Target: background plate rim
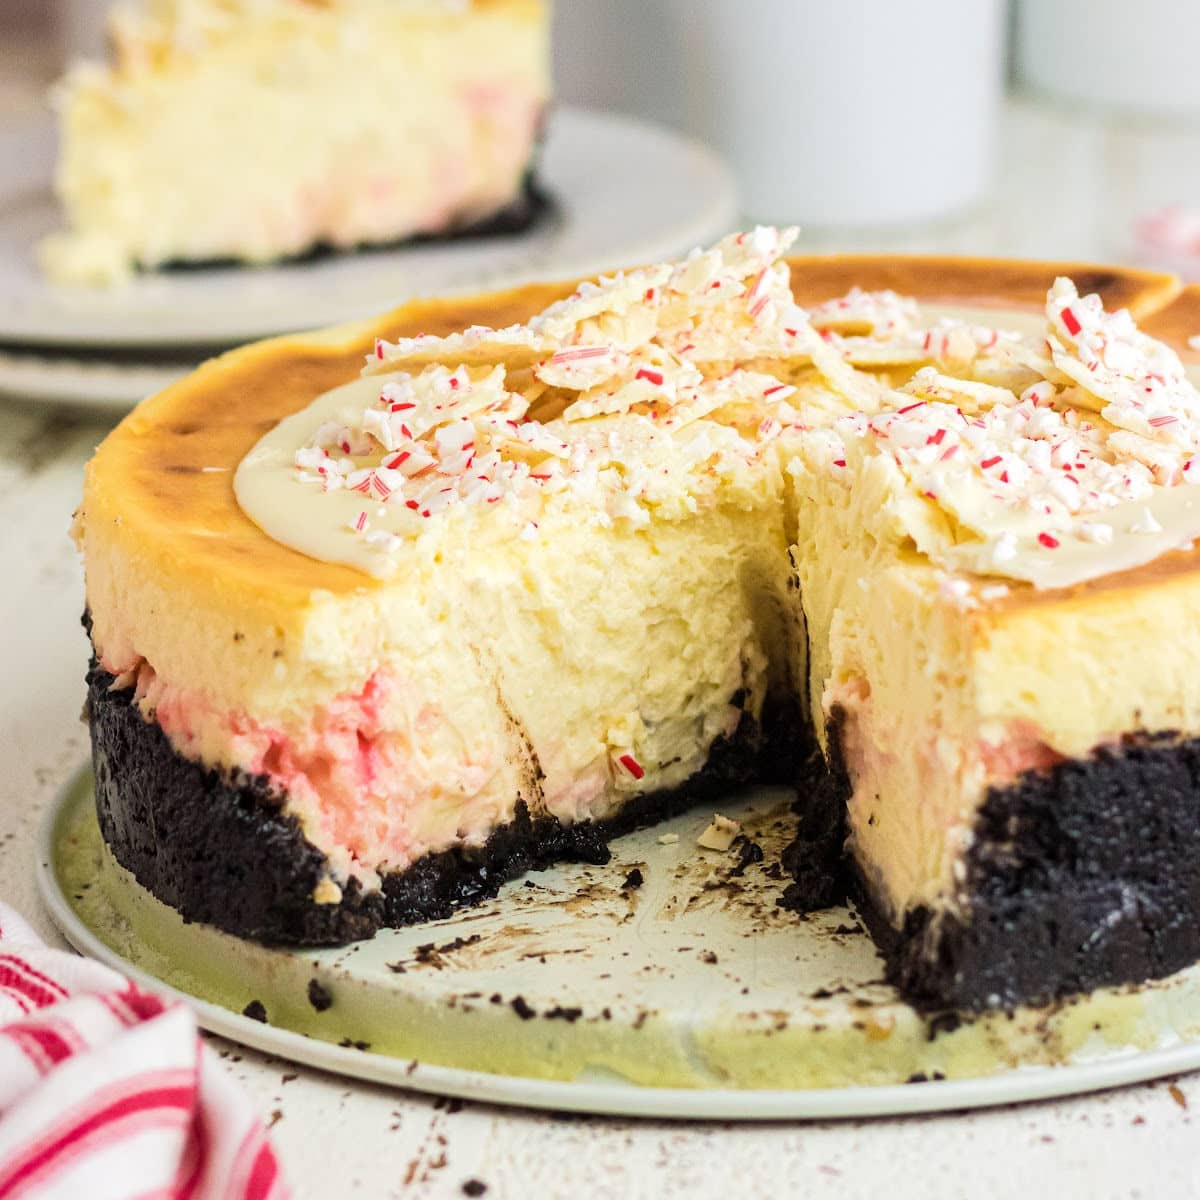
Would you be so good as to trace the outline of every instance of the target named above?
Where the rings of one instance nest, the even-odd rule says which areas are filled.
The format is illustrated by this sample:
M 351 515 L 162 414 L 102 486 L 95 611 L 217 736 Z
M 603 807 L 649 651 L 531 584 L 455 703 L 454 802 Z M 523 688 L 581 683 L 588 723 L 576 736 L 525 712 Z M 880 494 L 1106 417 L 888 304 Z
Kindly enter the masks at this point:
M 199 366 L 201 362 L 164 366 L 149 359 L 143 362 L 118 362 L 101 359 L 91 360 L 78 358 L 66 353 L 60 357 L 48 348 L 39 347 L 13 352 L 12 348 L 0 344 L 0 399 L 32 407 L 48 406 L 89 416 L 118 417 L 132 410 L 142 400 L 174 383 Z
M 57 325 L 45 307 L 30 309 L 39 287 L 52 288 L 31 276 L 31 266 L 8 259 L 17 286 L 26 279 L 16 302 L 0 306 L 0 343 L 27 348 L 149 349 L 202 347 L 207 350 L 314 328 L 393 307 L 418 296 L 463 294 L 507 288 L 551 277 L 585 277 L 601 271 L 677 254 L 726 232 L 737 221 L 737 194 L 732 172 L 723 159 L 707 145 L 653 122 L 562 104 L 554 109 L 541 181 L 560 208 L 544 225 L 516 237 L 406 246 L 257 269 L 291 274 L 288 284 L 304 286 L 307 268 L 330 265 L 361 273 L 362 281 L 350 285 L 365 296 L 359 312 L 344 311 L 346 284 L 339 283 L 336 300 L 294 302 L 281 319 L 271 319 L 275 310 L 257 302 L 236 315 L 216 314 L 210 299 L 204 321 L 189 313 L 148 326 L 137 312 L 109 318 L 104 327 L 103 291 L 80 293 L 85 303 L 73 317 L 59 315 Z M 628 248 L 598 256 L 582 246 L 568 248 L 564 258 L 556 222 L 572 228 L 587 180 L 583 171 L 573 188 L 556 176 L 554 156 L 578 154 L 577 144 L 613 137 L 641 139 L 640 157 L 667 146 L 676 157 L 675 169 L 686 161 L 694 175 L 704 175 L 707 187 L 689 186 L 694 200 L 686 216 L 677 215 L 669 228 L 663 216 L 657 228 L 621 235 Z M 429 254 L 473 245 L 482 247 L 478 276 L 441 288 L 423 279 L 382 296 L 379 281 L 392 263 L 397 276 L 403 275 L 405 254 Z M 202 271 L 144 277 L 150 283 L 166 281 L 170 288 L 196 291 L 207 286 L 218 292 L 225 277 L 234 282 L 261 280 L 255 268 L 229 269 L 226 277 Z M 530 239 L 529 252 L 512 264 L 488 265 L 488 250 L 517 247 L 522 237 Z M 609 163 L 615 187 L 628 188 L 628 175 Z M 310 275 L 311 290 L 319 296 L 330 291 L 316 273 Z M 584 219 L 596 221 L 601 207 L 594 203 Z M 586 163 L 581 159 L 570 161 L 578 173 Z M 99 300 L 98 309 L 89 312 L 87 302 Z M 28 187 L 14 195 L 28 199 Z

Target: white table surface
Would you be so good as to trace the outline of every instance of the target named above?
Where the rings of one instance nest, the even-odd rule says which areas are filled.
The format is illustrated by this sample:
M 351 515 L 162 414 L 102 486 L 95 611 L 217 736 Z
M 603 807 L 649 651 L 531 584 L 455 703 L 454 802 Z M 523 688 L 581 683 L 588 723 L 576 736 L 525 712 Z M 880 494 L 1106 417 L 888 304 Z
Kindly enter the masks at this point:
M 894 1120 L 743 1126 L 557 1117 L 445 1102 L 345 1081 L 213 1039 L 229 1070 L 254 1096 L 268 1122 L 297 1197 L 455 1197 L 470 1178 L 486 1182 L 488 1198 L 774 1196 L 919 1198 L 1200 1197 L 1200 1146 L 1192 1114 L 1200 1112 L 1200 1077 L 1193 1076 L 1081 1099 L 960 1115 Z M 46 410 L 0 406 L 0 660 L 8 665 L 8 684 L 0 693 L 0 895 L 20 908 L 49 940 L 59 941 L 38 905 L 33 886 L 34 833 L 45 807 L 86 754 L 86 732 L 79 722 L 87 644 L 78 622 L 83 603 L 81 572 L 66 531 L 79 493 L 81 469 L 106 427 Z M 1103 180 L 1120 178 L 1120 162 L 1149 151 L 1145 140 L 1089 129 L 1018 107 L 1009 114 L 1006 171 L 995 206 L 954 225 L 902 239 L 859 239 L 856 246 L 1095 257 L 1114 254 L 1104 242 Z M 1040 168 L 1045 192 L 1030 191 L 1015 173 Z

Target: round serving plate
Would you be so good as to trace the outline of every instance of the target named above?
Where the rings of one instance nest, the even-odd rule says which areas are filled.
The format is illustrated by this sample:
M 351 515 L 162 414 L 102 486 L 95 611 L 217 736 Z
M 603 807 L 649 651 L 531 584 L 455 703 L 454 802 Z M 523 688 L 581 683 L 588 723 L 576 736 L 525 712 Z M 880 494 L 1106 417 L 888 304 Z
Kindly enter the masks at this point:
M 0 348 L 0 398 L 47 404 L 101 414 L 122 414 L 147 397 L 171 385 L 195 368 L 195 364 L 172 361 L 140 360 L 128 357 L 112 358 L 99 355 L 85 357 L 53 354 L 32 350 L 14 352 Z
M 767 789 L 732 795 L 722 807 L 764 853 L 760 862 L 739 842 L 726 854 L 700 849 L 696 841 L 712 814 L 698 811 L 617 840 L 608 866 L 568 864 L 513 882 L 493 901 L 429 925 L 382 932 L 370 941 L 319 951 L 266 948 L 181 919 L 138 886 L 109 856 L 96 827 L 91 774 L 85 770 L 66 788 L 44 822 L 39 849 L 39 886 L 55 922 L 76 948 L 122 970 L 140 984 L 183 997 L 207 1029 L 259 1049 L 340 1074 L 427 1092 L 535 1108 L 640 1116 L 739 1119 L 860 1117 L 978 1107 L 1086 1092 L 1200 1068 L 1200 968 L 1138 988 L 1108 989 L 1069 1003 L 966 1021 L 926 1018 L 909 1008 L 881 978 L 881 962 L 851 909 L 839 908 L 801 918 L 775 905 L 785 883 L 774 865 L 791 827 L 787 792 Z
M 730 171 L 711 150 L 662 128 L 614 115 L 561 107 L 552 115 L 538 178 L 555 203 L 552 212 L 525 234 L 418 244 L 259 268 L 200 268 L 140 275 L 124 286 L 107 289 L 55 286 L 40 274 L 34 250 L 38 241 L 62 222 L 46 178 L 27 180 L 0 198 L 0 341 L 47 346 L 127 347 L 225 345 L 365 316 L 419 295 L 446 295 L 505 287 L 540 279 L 578 276 L 639 262 L 668 258 L 725 232 L 736 221 L 736 194 Z M 44 165 L 49 156 L 43 153 L 30 159 Z

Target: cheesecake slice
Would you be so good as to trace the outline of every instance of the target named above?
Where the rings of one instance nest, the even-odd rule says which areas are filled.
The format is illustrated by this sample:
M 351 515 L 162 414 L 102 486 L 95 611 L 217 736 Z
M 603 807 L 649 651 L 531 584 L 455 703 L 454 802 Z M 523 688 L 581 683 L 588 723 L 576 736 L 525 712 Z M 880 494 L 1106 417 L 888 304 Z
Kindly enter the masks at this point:
M 104 443 L 89 468 L 79 522 L 93 647 L 90 704 L 101 828 L 117 860 L 187 917 L 263 940 L 320 945 L 451 912 L 529 867 L 570 856 L 603 862 L 611 835 L 744 781 L 790 778 L 798 785 L 793 903 L 826 903 L 850 886 L 903 993 L 922 1008 L 981 1011 L 1162 977 L 1200 958 L 1196 746 L 1200 731 L 1200 646 L 1191 635 L 1200 516 L 1200 398 L 1175 350 L 1139 331 L 1130 315 L 1165 310 L 1179 287 L 1169 276 L 972 261 L 785 259 L 792 232 L 761 229 L 680 261 L 601 280 L 409 306 L 372 323 L 240 349 L 142 405 Z
M 225 357 L 130 418 L 94 463 L 80 520 L 97 665 L 91 680 L 102 821 L 120 859 L 187 915 L 266 940 L 340 941 L 386 924 L 445 915 L 531 865 L 570 855 L 602 860 L 614 832 L 766 771 L 769 753 L 785 759 L 797 724 L 779 719 L 791 702 L 785 670 L 789 576 L 782 469 L 765 430 L 775 378 L 750 372 L 732 381 L 691 371 L 670 405 L 658 390 L 672 371 L 666 350 L 651 346 L 624 375 L 640 412 L 622 412 L 623 400 L 576 393 L 580 381 L 603 366 L 595 354 L 542 355 L 537 346 L 562 335 L 612 323 L 591 291 L 545 286 L 490 298 L 416 305 L 370 332 L 285 341 Z M 778 250 L 750 255 L 731 245 L 694 262 L 624 279 L 635 338 L 647 291 L 657 290 L 686 323 L 688 298 L 717 283 L 731 293 L 771 264 L 770 288 L 787 292 Z M 497 336 L 411 337 L 527 320 L 558 297 L 538 333 L 519 326 Z M 150 487 L 158 499 L 128 506 L 110 481 L 118 476 Z M 212 410 L 213 395 L 242 395 L 245 402 Z M 770 749 L 772 721 L 788 734 Z
M 62 145 L 56 186 L 68 227 L 41 246 L 43 264 L 53 279 L 106 284 L 131 272 L 175 264 L 215 262 L 267 263 L 324 249 L 343 250 L 413 238 L 525 228 L 541 206 L 532 180 L 539 135 L 549 95 L 548 12 L 543 0 L 484 0 L 460 5 L 428 0 L 188 0 L 146 0 L 119 6 L 112 17 L 109 62 L 74 68 L 60 90 Z

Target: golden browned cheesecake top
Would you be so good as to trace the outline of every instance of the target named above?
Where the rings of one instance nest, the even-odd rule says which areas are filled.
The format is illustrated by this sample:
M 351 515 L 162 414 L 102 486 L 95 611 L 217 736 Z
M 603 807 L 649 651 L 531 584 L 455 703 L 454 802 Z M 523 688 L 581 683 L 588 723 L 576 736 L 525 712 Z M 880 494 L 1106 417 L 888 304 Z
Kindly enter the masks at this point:
M 278 602 L 281 611 L 305 602 L 314 589 L 342 593 L 376 585 L 354 568 L 314 560 L 266 536 L 240 509 L 233 488 L 233 470 L 264 433 L 319 394 L 355 378 L 377 338 L 448 334 L 471 324 L 519 322 L 572 290 L 574 282 L 529 286 L 497 294 L 453 300 L 416 302 L 383 317 L 313 336 L 281 338 L 238 350 L 211 361 L 191 376 L 142 404 L 107 437 L 88 467 L 83 511 L 89 525 L 120 524 L 122 541 L 135 543 L 151 569 L 173 576 L 186 575 L 196 587 L 218 580 L 220 589 Z
M 266 536 L 240 509 L 233 488 L 233 470 L 265 432 L 324 392 L 356 377 L 376 340 L 445 335 L 476 324 L 499 328 L 523 322 L 577 287 L 573 281 L 468 298 L 414 303 L 374 320 L 316 335 L 278 339 L 236 351 L 212 361 L 184 381 L 140 406 L 106 439 L 89 468 L 84 509 L 86 520 L 95 527 L 120 523 L 122 542 L 133 545 L 148 569 L 168 575 L 185 574 L 191 587 L 217 588 L 227 600 L 233 592 L 285 610 L 303 605 L 314 590 L 342 593 L 376 586 L 373 580 L 351 567 L 314 559 Z M 844 294 L 852 285 L 869 290 L 887 288 L 923 301 L 1035 311 L 1055 277 L 1069 275 L 1097 292 L 1107 308 L 1126 307 L 1144 323 L 1182 345 L 1200 311 L 1194 288 L 1182 290 L 1171 276 L 1123 268 L 1104 268 L 1068 263 L 1025 263 L 1002 260 L 881 256 L 818 256 L 790 258 L 792 290 L 800 304 L 816 304 Z M 1151 566 L 1078 585 L 1084 589 L 1124 586 L 1138 578 L 1159 579 L 1191 569 L 1191 553 L 1161 555 Z
M 1061 275 L 1073 279 L 1080 292 L 1099 294 L 1107 310 L 1126 308 L 1139 322 L 1170 304 L 1182 291 L 1176 276 L 1128 267 L 1111 267 L 1067 261 L 1041 261 L 932 255 L 831 254 L 798 256 L 790 259 L 792 290 L 801 306 L 836 299 L 855 286 L 867 292 L 888 290 L 920 300 L 1042 311 L 1049 286 Z

